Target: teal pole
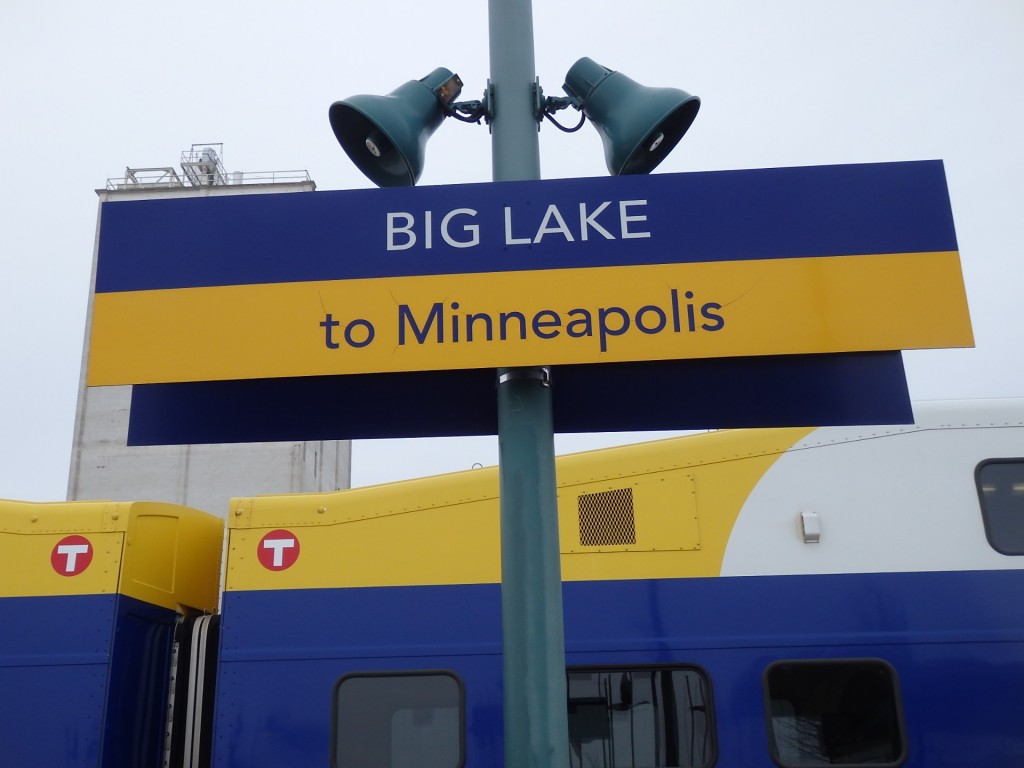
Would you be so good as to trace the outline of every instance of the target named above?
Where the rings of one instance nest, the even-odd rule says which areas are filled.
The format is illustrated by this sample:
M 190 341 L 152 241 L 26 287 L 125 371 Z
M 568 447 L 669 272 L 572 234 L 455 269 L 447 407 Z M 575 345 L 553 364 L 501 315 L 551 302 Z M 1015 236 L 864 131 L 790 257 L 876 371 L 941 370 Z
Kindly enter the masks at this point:
M 547 374 L 543 369 L 503 369 L 499 371 L 498 393 L 504 676 L 504 736 L 505 768 L 564 768 L 569 765 L 566 679 L 556 493 L 550 389 L 540 377 Z
M 569 764 L 568 730 L 563 617 L 552 410 L 549 371 L 544 368 L 499 369 L 497 388 L 501 533 L 505 768 L 566 768 Z M 536 109 L 532 8 L 530 0 L 489 0 L 489 37 L 492 96 L 492 168 L 494 181 L 532 180 L 540 178 L 538 127 Z

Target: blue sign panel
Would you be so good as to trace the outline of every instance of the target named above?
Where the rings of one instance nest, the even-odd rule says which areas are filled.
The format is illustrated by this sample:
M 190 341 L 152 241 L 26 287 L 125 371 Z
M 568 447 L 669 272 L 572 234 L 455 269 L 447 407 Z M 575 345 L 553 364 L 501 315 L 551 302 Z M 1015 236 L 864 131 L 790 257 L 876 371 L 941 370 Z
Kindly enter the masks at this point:
M 900 352 L 880 352 L 558 366 L 552 372 L 554 431 L 560 433 L 616 431 L 912 423 L 913 415 Z M 141 385 L 134 385 L 127 444 L 136 445 L 484 435 L 497 434 L 496 373 L 488 368 L 448 371 Z
M 941 160 L 892 163 L 825 166 L 383 189 L 114 202 L 103 205 L 96 293 L 354 279 L 833 256 L 957 251 L 957 243 Z

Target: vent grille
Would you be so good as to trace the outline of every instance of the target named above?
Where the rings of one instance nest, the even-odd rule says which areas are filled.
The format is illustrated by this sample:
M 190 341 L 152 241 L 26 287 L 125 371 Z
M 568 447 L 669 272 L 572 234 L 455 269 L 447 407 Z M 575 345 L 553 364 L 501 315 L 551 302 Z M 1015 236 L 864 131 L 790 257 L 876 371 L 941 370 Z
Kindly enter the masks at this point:
M 632 487 L 589 494 L 583 494 L 578 497 L 580 543 L 584 546 L 628 545 L 636 543 L 633 495 Z

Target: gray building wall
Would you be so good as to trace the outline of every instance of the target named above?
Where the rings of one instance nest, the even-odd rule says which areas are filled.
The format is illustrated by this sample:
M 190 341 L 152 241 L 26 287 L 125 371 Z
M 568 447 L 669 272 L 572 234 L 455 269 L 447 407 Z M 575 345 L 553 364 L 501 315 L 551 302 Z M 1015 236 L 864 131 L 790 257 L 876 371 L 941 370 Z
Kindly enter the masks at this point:
M 100 222 L 94 244 L 93 267 L 68 488 L 68 500 L 160 501 L 181 504 L 226 517 L 231 497 L 284 493 L 319 492 L 351 487 L 351 441 L 327 441 L 165 446 L 126 446 L 131 386 L 86 387 L 89 346 Z M 316 187 L 311 181 L 299 182 L 227 185 L 194 187 L 184 186 L 97 190 L 101 205 L 106 202 L 173 197 L 255 194 L 312 191 Z

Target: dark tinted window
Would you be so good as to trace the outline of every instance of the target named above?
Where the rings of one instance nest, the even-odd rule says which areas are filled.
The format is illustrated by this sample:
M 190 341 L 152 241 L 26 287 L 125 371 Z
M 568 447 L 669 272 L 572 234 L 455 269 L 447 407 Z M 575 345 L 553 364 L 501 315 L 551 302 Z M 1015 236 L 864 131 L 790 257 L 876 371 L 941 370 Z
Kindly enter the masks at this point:
M 714 744 L 711 720 L 710 694 L 706 677 L 694 668 L 657 669 L 652 668 L 587 669 L 568 671 L 568 711 L 570 742 L 570 766 L 578 768 L 646 768 L 710 766 L 714 761 Z
M 345 676 L 336 684 L 334 706 L 333 759 L 334 768 L 458 768 L 464 761 L 464 697 L 460 681 L 451 674 L 443 672 L 417 673 L 359 673 Z
M 1006 555 L 1024 555 L 1024 459 L 999 459 L 982 462 L 977 468 L 975 475 L 987 538 L 994 549 Z
M 831 660 L 827 661 L 790 661 L 773 664 L 766 671 L 765 684 L 772 756 L 780 766 L 899 765 L 905 759 L 901 717 L 895 673 L 887 663 L 876 660 Z

